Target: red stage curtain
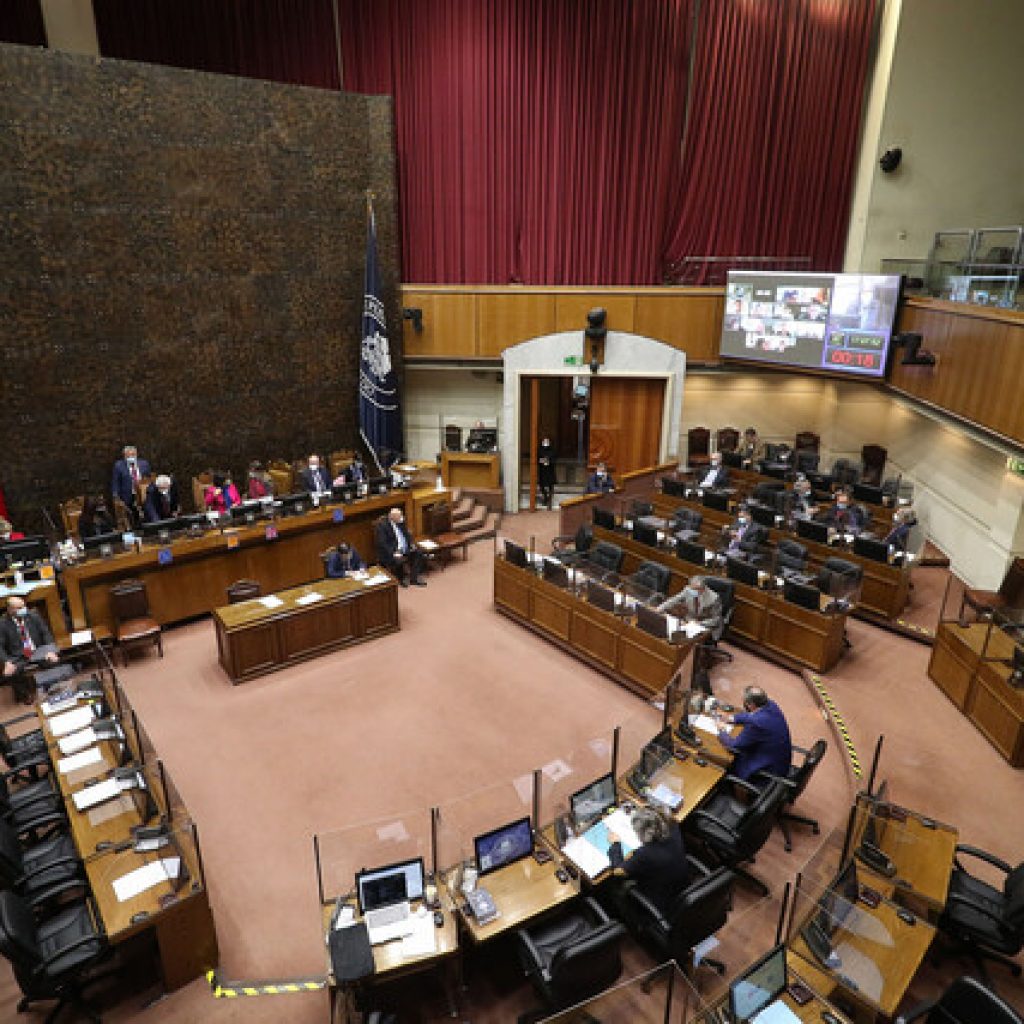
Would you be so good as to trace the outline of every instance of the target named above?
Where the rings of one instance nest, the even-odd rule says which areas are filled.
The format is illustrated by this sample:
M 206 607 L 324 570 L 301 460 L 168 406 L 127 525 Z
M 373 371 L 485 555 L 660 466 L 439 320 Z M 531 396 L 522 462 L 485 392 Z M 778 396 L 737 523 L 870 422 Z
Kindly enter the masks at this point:
M 875 0 L 791 0 L 771 4 L 754 0 L 703 0 L 696 51 L 693 88 L 679 195 L 666 240 L 666 263 L 675 277 L 684 256 L 809 256 L 809 269 L 834 270 L 841 266 L 875 12 Z M 709 275 L 706 268 L 688 281 L 704 284 Z
M 4 0 L 0 5 L 0 42 L 36 46 L 46 46 L 47 42 L 44 23 L 39 0 Z
M 394 96 L 405 281 L 465 283 L 644 283 L 657 279 L 665 217 L 678 175 L 691 20 L 691 0 L 493 0 L 483 4 L 460 0 L 345 0 L 340 9 L 345 88 Z
M 93 0 L 100 51 L 104 56 L 272 80 L 277 82 L 339 89 L 335 27 L 331 0 L 134 0 Z

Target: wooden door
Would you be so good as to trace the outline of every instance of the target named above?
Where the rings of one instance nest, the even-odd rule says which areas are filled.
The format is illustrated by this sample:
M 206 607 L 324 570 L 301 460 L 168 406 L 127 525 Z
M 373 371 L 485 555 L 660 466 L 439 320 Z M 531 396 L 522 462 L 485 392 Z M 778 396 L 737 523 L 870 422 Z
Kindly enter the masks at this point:
M 599 461 L 605 462 L 618 480 L 622 474 L 658 463 L 665 389 L 666 382 L 663 378 L 605 377 L 599 375 L 592 379 L 588 462 L 592 466 Z

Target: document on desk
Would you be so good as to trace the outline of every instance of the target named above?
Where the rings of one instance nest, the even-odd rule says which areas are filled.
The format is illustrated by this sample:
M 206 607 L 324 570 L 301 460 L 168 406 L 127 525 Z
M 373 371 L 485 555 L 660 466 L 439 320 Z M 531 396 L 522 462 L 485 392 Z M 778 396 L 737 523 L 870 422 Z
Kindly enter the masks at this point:
M 295 600 L 296 605 L 305 606 L 315 603 L 323 599 L 323 595 L 318 592 L 313 591 Z
M 98 739 L 91 725 L 63 737 L 57 742 L 61 754 L 65 757 L 76 753 L 94 745 Z
M 609 857 L 583 836 L 576 836 L 567 842 L 563 848 L 563 853 L 569 857 L 591 880 L 610 868 L 611 864 Z
M 57 738 L 79 730 L 92 723 L 95 717 L 91 706 L 79 708 L 51 717 L 49 723 L 51 733 Z
M 113 888 L 119 902 L 124 902 L 157 885 L 176 879 L 180 871 L 180 857 L 169 857 L 144 865 L 113 881 Z
M 93 639 L 93 634 L 91 629 L 76 631 L 72 631 L 70 635 L 70 640 L 71 646 L 78 646 L 90 643 Z
M 650 798 L 659 803 L 674 811 L 683 803 L 684 798 L 682 794 L 663 783 L 648 794 Z
M 58 773 L 67 774 L 98 762 L 102 762 L 102 755 L 99 749 L 93 746 L 71 756 L 59 759 L 57 763 Z
M 75 806 L 80 811 L 84 811 L 96 805 L 119 795 L 121 791 L 120 782 L 115 778 L 110 778 L 101 782 L 86 787 L 72 795 Z
M 690 721 L 690 725 L 696 728 L 714 735 L 718 735 L 718 726 L 715 720 L 710 716 L 701 714 L 692 717 Z
M 424 539 L 418 542 L 418 546 L 422 549 L 429 551 L 435 550 L 438 548 L 438 544 L 434 541 L 430 539 Z
M 135 813 L 136 805 L 129 795 L 122 793 L 118 797 L 106 801 L 92 808 L 85 812 L 89 825 L 94 828 L 98 827 L 105 822 L 127 813 Z
M 412 919 L 413 931 L 401 939 L 401 951 L 403 958 L 409 958 L 430 955 L 436 952 L 436 928 L 432 914 L 426 914 L 421 917 L 414 914 Z
M 260 604 L 266 608 L 271 610 L 282 607 L 284 603 L 283 600 L 275 595 L 269 595 L 259 599 Z
M 50 717 L 56 714 L 75 709 L 78 703 L 79 695 L 71 691 L 58 696 L 56 695 L 48 700 L 44 700 L 40 705 L 40 709 L 45 716 Z
M 375 586 L 387 583 L 389 580 L 389 576 L 382 574 L 378 574 L 371 576 L 364 581 L 364 586 L 368 587 Z

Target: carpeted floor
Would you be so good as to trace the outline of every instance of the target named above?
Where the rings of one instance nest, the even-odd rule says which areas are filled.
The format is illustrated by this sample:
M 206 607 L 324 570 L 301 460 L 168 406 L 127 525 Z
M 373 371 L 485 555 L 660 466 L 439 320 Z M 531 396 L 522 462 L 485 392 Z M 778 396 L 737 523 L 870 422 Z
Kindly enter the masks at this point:
M 325 965 L 312 846 L 312 835 L 450 802 L 492 782 L 510 780 L 570 753 L 620 723 L 651 713 L 645 703 L 493 611 L 492 548 L 484 542 L 471 547 L 469 561 L 430 575 L 429 587 L 401 590 L 401 632 L 234 688 L 218 668 L 213 627 L 207 619 L 166 632 L 164 660 L 140 654 L 121 675 L 132 700 L 198 826 L 226 980 L 322 975 Z M 959 825 L 963 841 L 985 847 L 1016 864 L 1024 847 L 1024 816 L 1000 810 L 1020 804 L 1021 780 L 926 678 L 929 647 L 855 620 L 848 627 L 853 647 L 826 682 L 865 763 L 879 734 L 886 736 L 881 772 L 895 800 Z M 203 980 L 145 1009 L 146 987 L 107 1002 L 108 1021 L 324 1021 L 328 1007 L 325 993 L 215 1001 Z M 797 743 L 805 745 L 828 732 L 800 676 L 738 650 L 734 663 L 715 669 L 713 685 L 722 699 L 737 701 L 743 685 L 757 680 L 785 707 Z M 533 1005 L 532 994 L 502 947 L 485 957 L 469 958 L 461 1020 L 504 1022 Z M 819 818 L 824 830 L 844 825 L 850 790 L 841 752 L 833 746 L 801 802 L 801 811 Z M 799 828 L 789 856 L 776 835 L 758 859 L 757 872 L 779 887 L 816 848 L 819 840 Z M 948 574 L 942 569 L 917 569 L 907 620 L 933 627 Z M 417 976 L 404 984 L 404 1005 L 419 1020 L 443 1019 L 442 989 L 430 976 Z M 543 551 L 557 528 L 557 512 L 507 517 L 501 533 L 523 540 L 535 534 Z M 12 1018 L 18 989 L 5 963 L 0 974 L 0 1019 Z M 626 949 L 627 974 L 638 973 L 653 962 L 632 944 Z M 927 969 L 911 994 L 932 991 L 956 966 L 939 973 Z M 1024 1004 L 1019 987 L 1000 971 L 994 973 L 1003 993 Z M 755 902 L 741 893 L 738 912 Z

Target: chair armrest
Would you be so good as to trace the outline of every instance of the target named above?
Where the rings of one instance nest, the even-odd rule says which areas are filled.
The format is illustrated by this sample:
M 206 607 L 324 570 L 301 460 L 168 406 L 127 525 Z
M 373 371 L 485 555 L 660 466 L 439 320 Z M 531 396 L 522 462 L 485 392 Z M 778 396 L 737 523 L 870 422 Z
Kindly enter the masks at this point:
M 601 925 L 605 925 L 611 923 L 611 919 L 603 908 L 593 897 L 587 896 L 584 900 L 585 905 L 591 914 L 596 924 Z
M 520 944 L 520 957 L 527 975 L 542 970 L 543 961 L 540 952 L 526 928 L 517 930 L 517 938 Z
M 976 913 L 986 918 L 998 927 L 1001 932 L 1007 932 L 1011 930 L 1007 922 L 1001 917 L 983 904 L 974 901 L 962 894 L 956 893 L 948 895 L 946 906 L 947 911 L 954 904 L 961 905 L 969 909 L 972 913 Z
M 796 784 L 793 780 L 765 771 L 760 771 L 755 774 L 754 778 L 762 779 L 766 782 L 775 781 L 790 789 L 796 789 Z M 759 794 L 760 789 L 755 785 Z
M 692 854 L 687 854 L 686 859 L 692 870 L 698 875 L 702 877 L 707 877 L 712 873 L 712 869 L 705 865 L 702 861 Z
M 102 948 L 106 947 L 105 936 L 101 933 L 96 933 L 89 935 L 83 936 L 54 952 L 51 956 L 40 962 L 33 970 L 34 975 L 47 975 L 52 964 L 71 953 L 78 948 L 92 942 L 99 942 Z M 84 968 L 88 964 L 79 966 Z
M 722 833 L 730 837 L 735 841 L 738 837 L 738 833 L 732 828 L 713 815 L 706 811 L 697 809 L 690 816 L 690 820 L 699 821 L 706 821 Z
M 561 550 L 561 546 L 574 542 L 575 535 L 558 535 L 551 540 L 552 552 Z
M 808 748 L 804 748 L 795 744 L 791 744 L 792 750 L 802 755 L 806 755 L 810 752 Z
M 1001 869 L 1004 873 L 1008 874 L 1012 869 L 1011 865 L 994 855 L 977 847 L 965 844 L 957 844 L 955 850 L 954 857 L 963 854 L 975 857 Z
M 748 781 L 731 774 L 727 774 L 721 781 L 723 785 L 728 784 L 732 784 L 737 786 L 753 795 L 760 795 L 760 789 L 755 785 Z

